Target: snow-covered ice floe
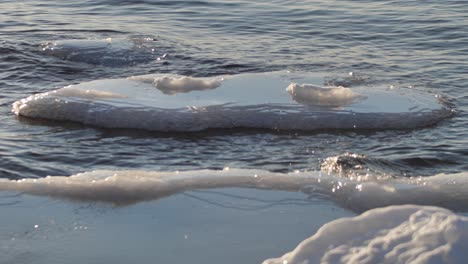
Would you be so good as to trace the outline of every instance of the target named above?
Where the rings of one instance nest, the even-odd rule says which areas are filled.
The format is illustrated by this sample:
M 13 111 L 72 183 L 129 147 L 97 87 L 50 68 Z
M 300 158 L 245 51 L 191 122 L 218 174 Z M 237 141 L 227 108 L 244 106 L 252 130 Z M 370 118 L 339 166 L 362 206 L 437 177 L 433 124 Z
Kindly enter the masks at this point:
M 353 263 L 370 264 L 377 263 L 386 264 L 409 263 L 427 264 L 456 263 L 465 263 L 468 258 L 468 217 L 460 216 L 441 208 L 410 205 L 402 205 L 375 209 L 369 211 L 357 217 L 339 219 L 328 223 L 321 227 L 316 234 L 300 243 L 294 250 L 279 258 L 266 260 L 262 264 L 305 264 L 328 263 Z
M 108 128 L 129 128 L 159 131 L 198 131 L 210 128 L 260 128 L 286 130 L 345 129 L 406 129 L 431 125 L 451 115 L 452 111 L 442 103 L 438 96 L 408 88 L 358 87 L 347 88 L 341 87 L 322 87 L 324 75 L 315 74 L 280 72 L 271 72 L 202 78 L 174 75 L 152 75 L 138 76 L 122 79 L 104 79 L 72 85 L 56 90 L 31 96 L 14 103 L 12 111 L 18 115 L 36 118 L 78 122 L 89 125 Z

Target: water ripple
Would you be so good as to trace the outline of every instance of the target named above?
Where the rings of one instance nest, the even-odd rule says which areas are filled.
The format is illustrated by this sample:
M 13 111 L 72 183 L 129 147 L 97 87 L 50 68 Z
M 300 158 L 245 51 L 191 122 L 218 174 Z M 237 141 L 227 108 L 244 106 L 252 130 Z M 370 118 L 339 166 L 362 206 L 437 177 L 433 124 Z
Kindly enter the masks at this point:
M 466 65 L 468 54 L 467 2 L 453 0 L 442 2 L 433 0 L 424 2 L 395 0 L 377 1 L 287 1 L 283 0 L 263 1 L 161 1 L 143 0 L 111 1 L 107 0 L 62 2 L 38 0 L 20 2 L 8 0 L 2 2 L 0 28 L 0 90 L 1 123 L 0 132 L 1 177 L 11 178 L 68 175 L 81 171 L 100 168 L 134 168 L 171 170 L 232 167 L 257 168 L 283 172 L 298 169 L 319 169 L 324 159 L 348 152 L 361 154 L 374 160 L 385 160 L 398 165 L 396 171 L 413 175 L 467 170 L 468 156 L 466 152 L 468 116 Z M 172 73 L 201 76 L 284 70 L 330 73 L 329 84 L 348 86 L 406 86 L 445 96 L 456 109 L 456 116 L 433 127 L 407 131 L 381 131 L 353 132 L 319 131 L 314 133 L 249 130 L 208 131 L 191 134 L 164 134 L 139 131 L 94 129 L 77 125 L 16 118 L 10 112 L 10 103 L 32 94 L 75 83 L 111 77 L 124 77 L 149 73 Z M 40 45 L 44 42 L 71 39 L 131 38 L 136 35 L 152 36 L 162 42 L 168 51 L 167 61 L 137 64 L 130 67 L 112 67 L 67 61 L 40 53 Z

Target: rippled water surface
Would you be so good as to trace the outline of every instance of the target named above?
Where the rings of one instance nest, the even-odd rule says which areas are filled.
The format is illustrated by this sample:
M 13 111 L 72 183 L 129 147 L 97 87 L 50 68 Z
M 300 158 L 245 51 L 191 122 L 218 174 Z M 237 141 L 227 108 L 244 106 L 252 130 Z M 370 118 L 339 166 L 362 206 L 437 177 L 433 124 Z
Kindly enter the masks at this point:
M 69 3 L 42 1 L 4 1 L 1 5 L 1 21 L 0 78 L 2 115 L 1 130 L 2 177 L 14 178 L 53 175 L 68 175 L 81 171 L 100 168 L 132 168 L 178 170 L 197 168 L 221 168 L 227 166 L 285 171 L 296 169 L 317 169 L 325 158 L 351 152 L 394 163 L 398 172 L 414 175 L 467 170 L 466 131 L 467 84 L 466 69 L 468 41 L 466 3 L 458 1 L 420 3 L 416 1 L 343 1 L 337 2 L 321 1 L 255 1 L 84 1 Z M 113 131 L 96 129 L 72 124 L 54 123 L 18 118 L 10 113 L 11 103 L 23 97 L 73 83 L 103 78 L 165 72 L 203 76 L 249 72 L 285 70 L 328 73 L 332 82 L 349 85 L 388 85 L 411 86 L 446 96 L 457 111 L 456 116 L 432 127 L 408 131 L 320 131 L 311 133 L 284 131 L 210 131 L 202 133 L 161 134 L 138 131 Z M 65 39 L 102 39 L 106 38 L 153 38 L 147 60 L 128 60 L 128 64 L 102 65 L 71 61 L 49 55 L 40 51 L 47 42 Z
M 98 169 L 188 170 L 193 169 L 249 168 L 286 172 L 298 169 L 318 170 L 327 158 L 340 155 L 338 165 L 347 170 L 363 173 L 389 174 L 396 177 L 468 171 L 468 77 L 468 1 L 285 1 L 281 0 L 263 1 L 213 1 L 102 0 L 96 1 L 7 1 L 0 2 L 0 177 L 13 179 L 73 174 Z M 192 133 L 162 133 L 121 129 L 115 130 L 94 128 L 73 123 L 38 120 L 15 116 L 11 111 L 11 103 L 33 94 L 85 81 L 107 78 L 156 73 L 170 73 L 201 76 L 250 72 L 266 72 L 278 70 L 325 73 L 329 83 L 346 86 L 393 86 L 410 87 L 442 96 L 455 111 L 455 115 L 433 126 L 414 130 L 384 131 L 280 131 L 233 129 L 229 130 L 214 130 Z M 64 40 L 105 39 L 132 39 L 140 43 L 137 50 L 114 61 L 84 61 L 68 56 L 52 56 L 44 50 L 50 42 Z

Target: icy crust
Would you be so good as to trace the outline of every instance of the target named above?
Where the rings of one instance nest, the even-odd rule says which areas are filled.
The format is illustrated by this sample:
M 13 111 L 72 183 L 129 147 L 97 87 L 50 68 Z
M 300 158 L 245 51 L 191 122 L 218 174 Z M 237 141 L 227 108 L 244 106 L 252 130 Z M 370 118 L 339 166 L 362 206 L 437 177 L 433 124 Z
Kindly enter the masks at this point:
M 339 87 L 331 88 L 323 88 L 310 85 L 296 85 L 297 81 L 308 83 L 319 84 L 324 81 L 322 75 L 282 72 L 247 74 L 202 78 L 173 75 L 154 75 L 138 76 L 125 79 L 108 79 L 86 82 L 50 92 L 33 95 L 14 103 L 12 111 L 16 114 L 28 117 L 80 122 L 89 125 L 111 128 L 131 128 L 158 131 L 198 131 L 210 128 L 233 128 L 237 127 L 287 130 L 342 129 L 406 129 L 431 125 L 453 114 L 433 95 L 408 89 L 388 89 L 357 87 L 352 89 Z
M 86 89 L 88 90 L 75 89 L 70 86 L 69 86 L 53 91 L 47 94 L 54 94 L 55 96 L 66 97 L 71 97 L 91 100 L 102 99 L 123 98 L 127 98 L 127 96 L 115 93 L 103 91 L 94 90 Z
M 356 217 L 339 219 L 326 224 L 314 235 L 301 243 L 292 251 L 279 258 L 266 260 L 262 264 L 304 264 L 327 263 L 354 263 L 369 264 L 378 263 L 387 264 L 408 263 L 420 264 L 439 263 L 465 263 L 468 258 L 466 247 L 468 243 L 468 217 L 462 217 L 442 208 L 405 205 L 374 209 Z
M 298 191 L 301 185 L 299 178 L 292 179 L 286 175 L 279 175 L 258 170 L 207 170 L 176 172 L 117 171 L 93 171 L 70 176 L 50 176 L 38 179 L 6 180 L 0 179 L 0 191 L 17 191 L 37 195 L 42 195 L 75 200 L 108 202 L 121 205 L 130 204 L 142 201 L 162 198 L 176 193 L 198 189 L 233 187 L 245 187 L 267 189 L 280 189 Z
M 97 201 L 118 204 L 129 204 L 147 200 L 157 199 L 180 192 L 198 189 L 233 187 L 239 187 L 302 192 L 310 196 L 324 197 L 335 202 L 343 207 L 359 212 L 378 207 L 400 204 L 406 204 L 433 205 L 461 211 L 468 211 L 468 173 L 450 174 L 442 174 L 429 177 L 403 178 L 341 177 L 320 172 L 274 173 L 260 170 L 230 169 L 228 170 L 201 170 L 177 172 L 116 171 L 93 171 L 70 176 L 52 176 L 36 179 L 8 180 L 0 178 L 0 191 L 16 191 L 38 195 L 43 195 L 67 199 Z
M 468 242 L 468 218 L 456 215 L 445 209 L 434 207 L 425 207 L 420 205 L 442 206 L 460 211 L 468 211 L 468 173 L 450 174 L 442 174 L 429 177 L 405 178 L 377 178 L 353 177 L 344 178 L 319 172 L 274 173 L 262 170 L 226 169 L 224 170 L 206 170 L 175 172 L 122 171 L 94 171 L 68 176 L 50 176 L 45 178 L 14 180 L 0 179 L 0 191 L 15 191 L 29 194 L 84 201 L 96 201 L 124 205 L 146 200 L 158 199 L 181 192 L 199 189 L 238 187 L 291 191 L 301 191 L 312 197 L 328 198 L 343 206 L 359 212 L 371 209 L 365 213 L 357 217 L 340 219 L 326 224 L 313 236 L 303 241 L 292 251 L 279 258 L 266 260 L 265 264 L 360 263 L 464 263 L 468 256 L 466 249 Z M 383 208 L 372 209 L 389 205 L 400 205 Z M 417 205 L 402 205 L 398 204 L 419 204 Z
M 295 101 L 306 105 L 317 106 L 335 106 L 335 107 L 348 105 L 352 103 L 359 98 L 363 99 L 366 97 L 357 93 L 356 93 L 349 88 L 341 87 L 321 87 L 313 85 L 307 84 L 303 84 L 291 83 L 287 88 L 287 90 Z
M 142 76 L 135 76 L 128 78 L 131 80 L 139 81 L 151 84 L 165 94 L 171 95 L 179 93 L 186 93 L 194 91 L 200 91 L 214 89 L 220 86 L 224 79 L 223 77 L 215 78 L 197 78 L 185 76 L 175 75 L 146 75 Z

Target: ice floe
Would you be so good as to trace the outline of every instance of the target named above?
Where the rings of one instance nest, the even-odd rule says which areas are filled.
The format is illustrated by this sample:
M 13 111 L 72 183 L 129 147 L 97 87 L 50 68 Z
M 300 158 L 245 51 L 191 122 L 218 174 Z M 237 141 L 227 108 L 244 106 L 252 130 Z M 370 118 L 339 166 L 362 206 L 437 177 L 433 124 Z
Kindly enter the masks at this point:
M 402 88 L 389 89 L 374 87 L 333 88 L 314 87 L 323 83 L 323 75 L 285 72 L 273 72 L 201 78 L 173 75 L 154 75 L 136 76 L 124 79 L 107 79 L 81 83 L 54 91 L 33 95 L 14 103 L 12 111 L 18 115 L 36 118 L 79 122 L 84 124 L 109 128 L 128 128 L 158 131 L 198 131 L 210 128 L 259 128 L 285 130 L 346 129 L 406 129 L 431 125 L 451 115 L 452 111 L 447 107 L 433 94 Z M 300 81 L 308 85 L 296 85 Z

